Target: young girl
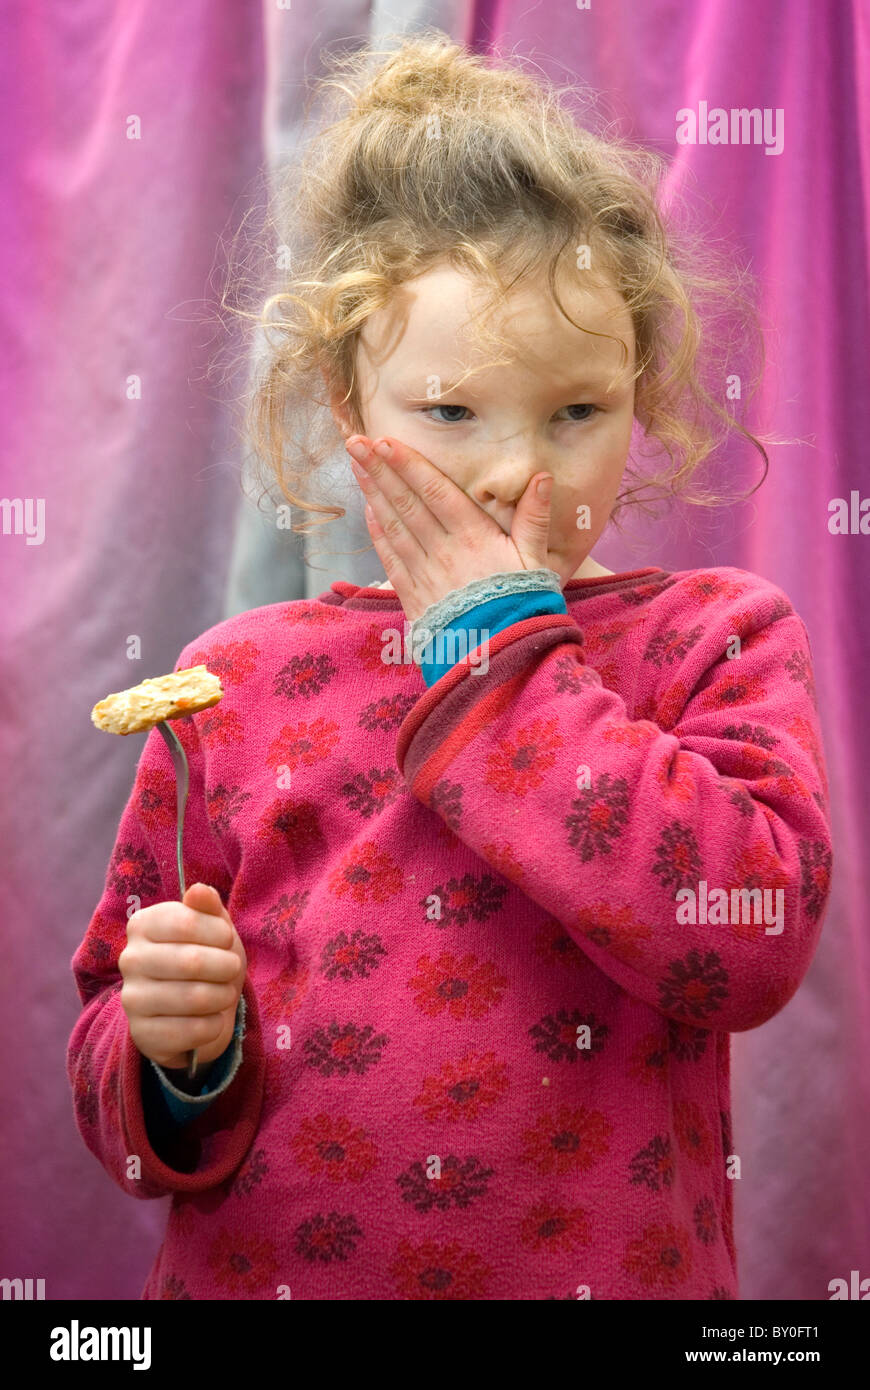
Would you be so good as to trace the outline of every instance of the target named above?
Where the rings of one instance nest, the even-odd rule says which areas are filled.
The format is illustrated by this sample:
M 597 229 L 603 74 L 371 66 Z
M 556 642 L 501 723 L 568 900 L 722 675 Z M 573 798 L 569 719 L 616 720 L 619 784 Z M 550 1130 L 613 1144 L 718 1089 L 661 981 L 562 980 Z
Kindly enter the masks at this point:
M 82 1138 L 114 1180 L 134 1198 L 173 1197 L 167 1233 L 142 1295 L 147 1299 L 733 1299 L 739 1296 L 731 1201 L 739 1164 L 730 1129 L 729 1034 L 765 1024 L 797 991 L 817 946 L 832 870 L 827 795 L 807 633 L 785 594 L 761 577 L 738 569 L 607 571 L 590 552 L 625 500 L 633 422 L 670 454 L 677 494 L 718 440 L 739 427 L 699 379 L 695 279 L 668 239 L 654 200 L 655 158 L 581 130 L 548 89 L 511 66 L 485 64 L 437 33 L 345 61 L 336 112 L 292 182 L 294 267 L 252 415 L 290 503 L 320 512 L 286 485 L 287 453 L 301 482 L 344 436 L 386 580 L 363 587 L 338 580 L 315 599 L 267 605 L 217 624 L 183 648 L 175 669 L 205 663 L 225 687 L 220 705 L 174 724 L 189 759 L 185 904 L 177 902 L 174 772 L 158 730 L 147 736 L 98 906 L 72 964 L 84 1008 L 69 1043 L 68 1066 Z M 188 1081 L 184 1055 L 196 1047 L 199 1073 Z

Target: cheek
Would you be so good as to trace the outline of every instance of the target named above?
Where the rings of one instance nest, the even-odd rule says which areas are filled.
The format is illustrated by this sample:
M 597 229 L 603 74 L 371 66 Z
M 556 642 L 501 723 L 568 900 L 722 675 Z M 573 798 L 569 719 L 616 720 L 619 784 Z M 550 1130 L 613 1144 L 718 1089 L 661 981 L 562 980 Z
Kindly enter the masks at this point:
M 600 534 L 612 509 L 625 467 L 625 458 L 617 451 L 611 460 L 601 460 L 592 468 L 586 470 L 584 479 L 578 481 L 572 478 L 564 490 L 558 514 L 554 514 L 555 525 L 566 538 L 574 534 L 587 536 L 590 530 Z M 588 507 L 588 515 L 583 509 Z

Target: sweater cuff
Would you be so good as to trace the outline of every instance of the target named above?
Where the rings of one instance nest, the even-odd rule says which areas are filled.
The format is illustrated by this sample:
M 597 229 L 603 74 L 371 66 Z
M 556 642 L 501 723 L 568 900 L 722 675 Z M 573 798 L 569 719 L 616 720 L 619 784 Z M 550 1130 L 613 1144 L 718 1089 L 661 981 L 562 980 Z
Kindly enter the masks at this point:
M 551 588 L 534 590 L 527 584 L 522 592 L 510 592 L 498 597 L 490 597 L 466 607 L 464 612 L 433 632 L 431 623 L 424 624 L 426 613 L 418 621 L 422 630 L 415 633 L 412 625 L 412 650 L 426 684 L 429 688 L 470 653 L 481 647 L 483 652 L 471 664 L 472 674 L 485 674 L 488 668 L 486 653 L 489 638 L 505 628 L 535 616 L 568 612 L 562 592 Z M 461 590 L 448 597 L 452 599 L 463 595 Z M 429 640 L 423 645 L 424 638 L 431 633 Z
M 159 1088 L 153 1087 L 151 1093 L 157 1102 L 162 1105 L 177 1126 L 189 1123 L 205 1110 L 231 1083 L 240 1067 L 243 1057 L 242 1043 L 245 1033 L 246 1000 L 240 994 L 233 1037 L 224 1052 L 214 1063 L 207 1080 L 203 1085 L 198 1095 L 187 1094 L 175 1086 L 162 1068 L 151 1060 L 150 1064 L 160 1081 Z
M 528 617 L 551 612 L 567 612 L 560 576 L 548 567 L 534 570 L 498 572 L 453 591 L 429 607 L 411 625 L 411 648 L 414 661 L 418 664 L 427 686 L 431 686 L 471 651 L 485 644 L 493 633 Z M 477 662 L 472 669 L 484 674 L 489 664 Z

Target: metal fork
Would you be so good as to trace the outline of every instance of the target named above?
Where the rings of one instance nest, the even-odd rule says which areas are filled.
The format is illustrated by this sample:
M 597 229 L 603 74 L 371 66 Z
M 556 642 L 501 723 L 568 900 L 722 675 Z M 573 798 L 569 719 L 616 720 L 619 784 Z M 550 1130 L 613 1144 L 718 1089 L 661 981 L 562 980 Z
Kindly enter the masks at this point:
M 186 889 L 183 862 L 183 833 L 184 817 L 189 784 L 189 770 L 185 751 L 176 734 L 167 721 L 163 720 L 156 724 L 167 745 L 174 765 L 177 796 L 177 823 L 176 834 L 177 868 L 180 892 L 182 902 Z M 191 1080 L 195 1078 L 197 1069 L 197 1049 L 188 1050 L 187 1078 Z

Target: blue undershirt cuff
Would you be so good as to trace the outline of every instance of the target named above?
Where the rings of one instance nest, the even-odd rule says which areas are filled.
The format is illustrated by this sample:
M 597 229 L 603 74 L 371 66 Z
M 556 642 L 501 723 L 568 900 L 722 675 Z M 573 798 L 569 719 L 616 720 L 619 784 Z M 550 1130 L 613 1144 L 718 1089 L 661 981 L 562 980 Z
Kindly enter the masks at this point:
M 567 605 L 561 592 L 539 591 L 509 594 L 480 603 L 441 629 L 421 651 L 420 671 L 428 688 L 477 648 L 484 646 L 471 661 L 472 670 L 485 671 L 488 667 L 486 644 L 495 633 L 531 617 L 555 613 L 568 613 Z

